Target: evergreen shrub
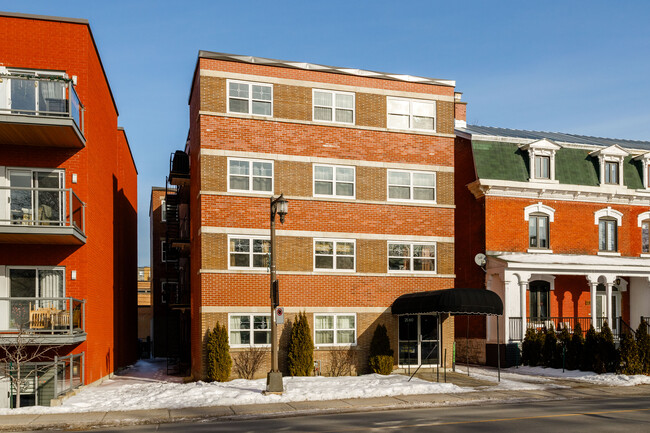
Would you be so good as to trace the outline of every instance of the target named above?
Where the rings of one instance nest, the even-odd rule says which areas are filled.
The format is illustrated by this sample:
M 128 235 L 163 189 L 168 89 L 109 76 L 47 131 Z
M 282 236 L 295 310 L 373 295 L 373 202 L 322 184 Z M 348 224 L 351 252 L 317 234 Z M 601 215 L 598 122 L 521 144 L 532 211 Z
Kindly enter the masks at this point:
M 582 334 L 582 329 L 580 323 L 577 321 L 571 337 L 566 355 L 566 365 L 567 369 L 572 370 L 580 369 L 581 365 L 583 348 L 584 344 L 584 338 Z
M 596 358 L 598 362 L 595 370 L 597 373 L 612 372 L 616 372 L 617 360 L 617 353 L 611 329 L 606 321 L 605 321 L 599 334 L 598 335 L 598 349 L 599 357 Z
M 552 324 L 549 329 L 546 330 L 544 337 L 542 351 L 542 364 L 546 367 L 556 367 L 556 361 L 557 339 L 554 329 Z
M 207 380 L 223 382 L 228 380 L 231 372 L 232 363 L 232 359 L 229 352 L 230 350 L 227 331 L 225 326 L 221 326 L 218 321 L 213 330 L 208 332 L 207 341 Z
M 633 375 L 640 374 L 642 369 L 640 364 L 636 342 L 630 331 L 626 329 L 622 334 L 620 339 L 619 366 L 619 372 L 628 375 Z
M 648 333 L 648 323 L 643 319 L 636 331 L 636 343 L 639 357 L 639 361 L 641 366 L 641 371 L 643 374 L 650 375 L 650 336 Z
M 290 376 L 309 376 L 313 367 L 313 358 L 314 344 L 312 338 L 310 329 L 305 312 L 300 312 L 297 317 L 295 322 L 292 327 L 288 347 L 288 365 Z
M 386 375 L 392 373 L 394 361 L 393 356 L 394 351 L 390 348 L 390 340 L 385 325 L 379 324 L 375 329 L 370 345 L 369 356 L 369 368 L 371 372 Z
M 582 353 L 581 370 L 586 371 L 594 371 L 595 362 L 598 355 L 597 351 L 598 347 L 598 335 L 592 324 L 586 334 Z

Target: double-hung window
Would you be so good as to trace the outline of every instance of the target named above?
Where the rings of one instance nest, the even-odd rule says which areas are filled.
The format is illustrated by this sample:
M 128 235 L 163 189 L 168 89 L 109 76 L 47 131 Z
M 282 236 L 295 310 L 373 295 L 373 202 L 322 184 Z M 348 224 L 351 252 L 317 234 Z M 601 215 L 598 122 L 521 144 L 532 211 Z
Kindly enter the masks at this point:
M 650 220 L 647 220 L 642 222 L 642 253 L 650 253 Z
M 618 250 L 617 245 L 617 221 L 614 219 L 604 218 L 599 219 L 599 250 L 605 252 L 615 252 Z
M 536 215 L 534 214 L 529 217 L 529 248 L 548 249 L 549 247 L 549 217 L 546 215 Z
M 229 268 L 265 269 L 269 266 L 270 242 L 269 238 L 261 238 L 241 236 L 229 236 Z
M 228 80 L 228 112 L 268 116 L 272 116 L 273 86 L 269 84 L 234 81 Z
M 434 172 L 405 171 L 401 170 L 388 170 L 388 200 L 430 202 L 435 203 L 436 197 L 436 176 Z
M 550 166 L 551 160 L 550 156 L 536 155 L 534 159 L 535 161 L 535 179 L 550 179 Z
M 314 173 L 314 196 L 340 197 L 345 198 L 354 198 L 355 194 L 355 168 L 346 166 L 318 165 L 314 165 L 313 171 Z
M 166 222 L 166 213 L 167 215 L 166 201 L 165 199 L 161 199 L 161 207 L 160 205 L 161 211 L 161 222 Z
M 431 131 L 436 131 L 436 101 L 417 100 L 387 97 L 387 127 L 394 129 L 407 129 Z
M 388 266 L 389 272 L 436 272 L 436 243 L 414 243 L 388 242 Z
M 231 314 L 229 317 L 229 334 L 231 347 L 256 346 L 267 346 L 271 344 L 271 319 L 269 314 Z
M 273 193 L 273 161 L 257 160 L 233 159 L 228 159 L 228 190 L 230 191 L 260 193 Z
M 314 340 L 316 346 L 335 346 L 339 345 L 343 346 L 356 345 L 356 314 L 314 314 L 315 332 L 315 336 Z
M 612 162 L 606 161 L 604 169 L 605 183 L 610 184 L 619 185 L 619 162 Z
M 314 270 L 326 270 L 355 271 L 355 240 L 340 240 L 314 239 Z
M 313 120 L 317 121 L 334 122 L 339 123 L 354 124 L 354 118 L 355 98 L 354 93 L 340 92 L 313 89 Z

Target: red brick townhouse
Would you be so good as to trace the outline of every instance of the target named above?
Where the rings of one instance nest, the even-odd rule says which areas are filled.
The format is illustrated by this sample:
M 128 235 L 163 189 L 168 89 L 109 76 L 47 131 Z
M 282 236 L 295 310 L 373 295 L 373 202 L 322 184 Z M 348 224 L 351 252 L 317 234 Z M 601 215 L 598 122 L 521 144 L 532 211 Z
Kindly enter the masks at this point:
M 616 337 L 625 326 L 636 329 L 642 317 L 650 316 L 650 177 L 650 142 L 610 139 L 576 135 L 473 126 L 457 127 L 455 165 L 465 167 L 456 174 L 456 239 L 460 247 L 456 249 L 457 283 L 486 288 L 499 294 L 504 302 L 504 326 L 500 327 L 501 341 L 510 344 L 508 363 L 516 362 L 516 343 L 520 342 L 527 328 L 553 325 L 555 329 L 567 327 L 571 332 L 579 321 L 583 331 L 593 324 L 598 330 L 606 319 Z M 471 331 L 477 348 L 486 338 L 489 350 L 496 341 L 496 321 L 489 319 L 486 328 L 479 323 Z M 473 261 L 478 252 L 488 256 L 483 270 Z M 496 353 L 488 351 L 488 362 L 494 362 Z
M 314 356 L 324 374 L 328 371 L 333 350 L 353 350 L 357 371 L 365 371 L 369 342 L 378 323 L 388 327 L 397 367 L 437 365 L 446 351 L 451 366 L 454 320 L 432 314 L 392 315 L 390 306 L 402 294 L 452 288 L 454 284 L 454 81 L 200 51 L 190 93 L 190 127 L 186 154 L 175 154 L 169 181 L 179 187 L 179 203 L 189 206 L 189 230 L 172 246 L 189 250 L 190 281 L 184 286 L 191 291 L 191 334 L 192 372 L 195 377 L 205 376 L 205 334 L 218 322 L 227 325 L 232 353 L 254 346 L 268 347 L 270 342 L 269 235 L 271 197 L 284 194 L 290 209 L 283 224 L 277 222 L 279 298 L 288 319 L 279 327 L 280 367 L 284 373 L 289 326 L 299 311 L 306 311 L 316 348 Z M 265 376 L 269 365 L 257 374 Z
M 0 52 L 0 345 L 12 346 L 19 335 L 27 336 L 31 346 L 46 345 L 56 349 L 39 361 L 37 372 L 22 390 L 21 405 L 48 405 L 50 400 L 81 384 L 90 384 L 108 376 L 117 368 L 133 362 L 137 352 L 136 290 L 137 248 L 136 242 L 137 174 L 125 132 L 117 124 L 118 112 L 87 20 L 0 12 L 3 40 Z M 0 380 L 0 406 L 15 405 L 15 393 L 6 380 Z

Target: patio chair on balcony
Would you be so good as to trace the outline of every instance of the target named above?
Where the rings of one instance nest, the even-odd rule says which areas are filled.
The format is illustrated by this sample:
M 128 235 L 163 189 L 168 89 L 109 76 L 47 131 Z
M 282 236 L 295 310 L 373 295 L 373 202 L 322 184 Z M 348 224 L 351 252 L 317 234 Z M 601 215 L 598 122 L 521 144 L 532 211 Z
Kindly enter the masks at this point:
M 47 329 L 50 325 L 50 315 L 49 308 L 46 309 L 40 308 L 33 309 L 30 303 L 29 320 L 29 329 Z

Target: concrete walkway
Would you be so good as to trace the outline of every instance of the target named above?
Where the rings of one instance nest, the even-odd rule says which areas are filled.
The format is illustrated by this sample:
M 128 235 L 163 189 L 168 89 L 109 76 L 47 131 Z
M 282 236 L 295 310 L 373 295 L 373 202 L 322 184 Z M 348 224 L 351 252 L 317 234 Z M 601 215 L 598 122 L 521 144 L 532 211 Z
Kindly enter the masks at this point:
M 239 419 L 255 417 L 280 417 L 330 413 L 361 412 L 427 407 L 496 404 L 505 404 L 512 402 L 546 401 L 619 396 L 636 396 L 646 399 L 650 398 L 650 385 L 643 385 L 632 387 L 617 387 L 595 386 L 582 383 L 565 383 L 570 387 L 537 391 L 522 391 L 483 390 L 465 393 L 416 395 L 389 397 L 302 402 L 223 406 L 171 409 L 121 411 L 30 415 L 8 415 L 0 416 L 0 431 L 18 431 L 52 429 L 84 429 L 145 424 L 155 424 L 206 419 Z

